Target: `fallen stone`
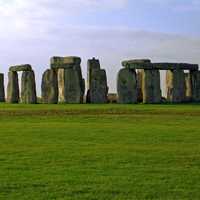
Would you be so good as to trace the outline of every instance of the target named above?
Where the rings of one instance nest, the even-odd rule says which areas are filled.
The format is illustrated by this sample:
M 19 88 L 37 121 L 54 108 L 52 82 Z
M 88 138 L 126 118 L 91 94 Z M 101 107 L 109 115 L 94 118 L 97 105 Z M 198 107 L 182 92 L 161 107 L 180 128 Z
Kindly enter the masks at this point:
M 185 101 L 186 97 L 185 98 L 186 92 L 185 79 L 185 75 L 183 70 L 168 70 L 166 76 L 167 95 L 167 100 L 173 103 L 181 103 Z
M 118 102 L 119 103 L 124 104 L 128 104 L 137 103 L 137 78 L 135 70 L 130 70 L 132 69 L 123 68 L 125 69 L 121 69 L 118 74 L 117 83 Z
M 8 78 L 7 93 L 7 102 L 10 103 L 19 103 L 19 89 L 18 76 L 17 72 L 13 71 L 9 71 L 11 72 L 8 72 Z
M 13 72 L 22 71 L 32 71 L 32 69 L 31 65 L 27 64 L 23 65 L 21 65 L 11 66 L 9 69 L 9 71 Z
M 58 85 L 57 74 L 55 70 L 49 69 L 45 71 L 42 78 L 42 84 L 41 88 L 42 94 L 42 102 L 45 103 L 50 104 L 54 104 L 58 103 Z
M 5 96 L 4 83 L 4 74 L 0 74 L 0 102 L 5 102 Z
M 33 104 L 37 103 L 36 88 L 35 79 L 35 75 L 33 71 L 25 71 L 22 73 L 21 84 L 21 102 L 27 104 Z

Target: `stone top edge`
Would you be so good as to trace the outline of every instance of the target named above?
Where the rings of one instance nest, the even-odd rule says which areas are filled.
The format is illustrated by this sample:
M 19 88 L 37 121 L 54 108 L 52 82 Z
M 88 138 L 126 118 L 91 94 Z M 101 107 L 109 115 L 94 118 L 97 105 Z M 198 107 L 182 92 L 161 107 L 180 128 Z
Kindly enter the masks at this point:
M 81 58 L 76 56 L 70 56 L 62 57 L 58 56 L 54 56 L 50 58 L 50 63 L 53 64 L 58 64 L 56 63 L 63 64 L 80 64 L 81 62 Z
M 167 70 L 179 69 L 188 70 L 198 70 L 199 67 L 198 64 L 181 63 L 124 63 L 124 65 L 122 65 L 126 68 L 135 69 L 150 69 Z
M 130 60 L 126 60 L 122 61 L 122 65 L 124 66 L 128 64 L 138 64 L 151 63 L 151 60 L 149 59 L 132 59 Z
M 19 71 L 32 71 L 32 68 L 30 64 L 23 64 L 19 65 L 15 65 L 10 67 L 9 70 L 10 71 L 16 72 Z

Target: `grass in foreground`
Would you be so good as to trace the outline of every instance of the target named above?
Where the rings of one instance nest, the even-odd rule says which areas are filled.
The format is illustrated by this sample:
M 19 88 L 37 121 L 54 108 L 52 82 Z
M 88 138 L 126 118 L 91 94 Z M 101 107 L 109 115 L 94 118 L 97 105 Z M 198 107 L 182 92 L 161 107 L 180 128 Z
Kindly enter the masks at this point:
M 0 199 L 13 200 L 52 200 L 56 199 L 77 200 L 118 200 L 141 199 L 178 199 L 200 199 L 200 105 L 16 105 L 0 104 Z

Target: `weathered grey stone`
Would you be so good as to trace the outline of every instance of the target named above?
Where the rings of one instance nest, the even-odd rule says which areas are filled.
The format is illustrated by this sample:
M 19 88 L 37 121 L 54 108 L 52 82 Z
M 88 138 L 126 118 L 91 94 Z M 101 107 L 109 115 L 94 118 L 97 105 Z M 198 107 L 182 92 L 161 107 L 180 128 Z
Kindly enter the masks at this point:
M 41 87 L 42 95 L 42 102 L 45 103 L 54 104 L 58 103 L 58 85 L 57 74 L 55 70 L 49 69 L 45 71 L 42 78 L 42 83 Z
M 168 70 L 166 76 L 167 95 L 167 100 L 173 103 L 180 103 L 185 101 L 186 97 L 185 98 L 186 93 L 185 78 L 184 71 L 182 70 Z
M 85 89 L 85 79 L 82 78 L 81 85 L 81 103 L 85 102 L 84 101 Z
M 0 102 L 5 102 L 5 96 L 4 83 L 4 74 L 0 74 Z
M 185 94 L 186 98 L 185 101 L 187 102 L 191 102 L 192 100 L 192 85 L 191 74 L 189 73 L 185 73 L 185 80 L 186 92 L 186 96 Z
M 87 63 L 87 85 L 88 91 L 91 85 L 91 81 L 92 79 L 91 74 L 92 76 L 92 71 L 96 70 L 100 70 L 100 63 L 98 59 L 92 58 L 94 59 L 89 59 Z
M 51 63 L 51 68 L 56 69 L 61 68 L 65 69 L 73 67 L 74 65 L 79 66 L 81 62 L 81 58 L 79 57 L 74 56 L 70 56 L 68 57 L 52 57 L 50 63 L 51 61 L 50 65 Z
M 66 103 L 65 96 L 65 69 L 58 69 L 57 73 L 58 79 L 58 99 L 59 103 Z
M 86 102 L 89 103 L 107 103 L 108 99 L 107 100 L 108 95 L 108 91 L 107 80 L 106 71 L 102 69 L 100 69 L 100 63 L 98 59 L 92 58 L 94 59 L 89 59 L 87 65 L 87 86 L 88 84 L 87 98 Z
M 122 66 L 127 67 L 128 67 L 133 64 L 140 64 L 138 65 L 146 63 L 147 64 L 151 63 L 151 60 L 149 59 L 133 59 L 131 60 L 126 60 L 122 62 Z
M 23 65 L 21 65 L 11 66 L 9 69 L 9 71 L 17 72 L 18 71 L 32 71 L 32 69 L 31 65 L 27 64 Z
M 37 103 L 36 88 L 35 79 L 35 75 L 33 71 L 25 71 L 22 73 L 21 84 L 21 102 L 27 104 L 33 104 Z
M 153 63 L 153 67 L 154 69 L 163 70 L 198 70 L 198 64 L 194 64 L 182 63 Z
M 154 70 L 152 69 L 159 70 L 198 70 L 198 65 L 196 64 L 179 63 L 156 63 L 140 62 L 125 61 L 121 63 L 125 68 L 134 69 L 143 69 Z
M 143 70 L 137 70 L 137 98 L 138 102 L 143 102 L 143 95 L 142 88 L 143 74 Z
M 200 102 L 200 71 L 191 71 L 191 72 L 190 76 L 191 74 L 192 89 L 192 101 L 196 102 Z
M 82 77 L 81 67 L 77 65 L 75 65 L 71 68 L 65 69 L 58 69 L 58 98 L 60 103 L 83 103 L 84 96 L 85 90 L 85 81 Z
M 160 79 L 160 74 L 159 70 L 143 70 L 142 79 L 142 89 L 143 99 L 143 103 L 160 103 L 161 101 L 161 96 Z
M 68 103 L 74 103 L 72 104 L 78 103 L 82 103 L 83 99 L 83 95 L 82 86 L 83 82 L 82 78 L 80 81 L 80 78 L 78 70 L 69 68 L 71 69 L 65 69 L 64 72 L 64 92 L 65 102 Z
M 19 89 L 18 76 L 17 72 L 11 71 L 9 72 L 8 73 L 8 78 L 7 93 L 7 102 L 10 103 L 18 103 L 19 101 Z
M 119 103 L 124 104 L 128 104 L 137 103 L 137 78 L 135 70 L 130 70 L 132 69 L 123 68 L 125 69 L 121 69 L 118 74 L 117 83 L 118 102 Z
M 91 84 L 90 87 L 89 92 L 90 90 L 90 103 L 97 103 L 95 104 L 107 103 L 108 89 L 107 84 L 107 80 L 106 71 L 102 69 L 100 70 L 92 70 L 92 72 L 91 76 L 92 76 L 90 84 Z

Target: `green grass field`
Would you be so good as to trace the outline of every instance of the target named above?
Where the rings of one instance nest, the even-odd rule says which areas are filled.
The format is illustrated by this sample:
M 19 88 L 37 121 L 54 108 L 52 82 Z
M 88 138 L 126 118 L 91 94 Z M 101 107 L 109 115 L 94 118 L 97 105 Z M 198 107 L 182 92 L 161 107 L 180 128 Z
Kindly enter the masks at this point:
M 137 199 L 190 200 L 200 200 L 200 105 L 14 105 L 0 104 L 0 199 L 7 200 L 125 200 Z

